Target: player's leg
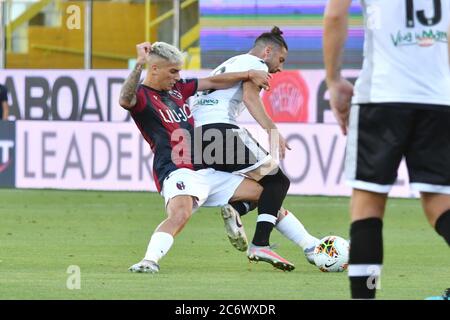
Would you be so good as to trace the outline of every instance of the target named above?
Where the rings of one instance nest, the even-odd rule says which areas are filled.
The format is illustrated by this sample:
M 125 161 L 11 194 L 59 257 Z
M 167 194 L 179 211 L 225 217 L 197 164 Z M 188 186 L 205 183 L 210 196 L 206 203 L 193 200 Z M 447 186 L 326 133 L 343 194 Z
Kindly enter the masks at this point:
M 263 189 L 261 185 L 257 182 L 251 179 L 246 178 L 242 180 L 242 181 L 235 190 L 229 202 L 231 203 L 238 202 L 242 202 L 246 201 L 255 203 L 258 201 Z
M 279 269 L 286 271 L 290 271 L 294 269 L 294 265 L 274 252 L 269 246 L 250 246 L 248 252 L 248 256 L 250 260 L 267 262 Z M 262 191 L 262 187 L 258 183 L 253 180 L 246 178 L 235 189 L 233 196 L 229 200 L 230 202 L 243 201 L 248 201 L 253 202 L 258 201 Z M 239 213 L 230 206 L 222 206 L 222 214 L 224 210 L 229 213 L 232 219 L 224 219 L 228 236 L 233 245 L 239 250 L 241 249 L 232 241 L 228 229 L 234 229 L 238 230 L 243 227 L 239 217 Z M 230 224 L 230 228 L 226 226 Z M 221 174 L 226 174 L 222 172 Z
M 192 210 L 194 202 L 193 196 L 187 195 L 179 195 L 169 200 L 166 209 L 167 213 L 167 217 L 156 229 L 152 235 L 149 243 L 147 249 L 144 259 L 140 262 L 132 266 L 129 270 L 133 272 L 144 272 L 155 273 L 159 271 L 159 262 L 163 256 L 165 256 L 170 249 L 174 241 L 174 237 L 182 230 L 188 221 L 192 214 Z
M 382 222 L 388 193 L 397 178 L 397 171 L 410 135 L 412 116 L 411 110 L 398 107 L 394 105 L 371 105 L 351 106 L 349 133 L 347 140 L 345 171 L 347 181 L 353 189 L 350 207 L 351 216 L 350 237 L 350 247 L 348 273 L 352 298 L 359 299 L 374 299 L 383 261 L 383 251 Z
M 167 218 L 160 223 L 152 235 L 144 259 L 140 262 L 132 266 L 129 270 L 133 272 L 145 272 L 154 273 L 159 271 L 159 262 L 163 256 L 165 256 L 170 249 L 174 241 L 174 237 L 182 230 L 188 221 L 192 214 L 193 210 L 201 206 L 208 196 L 210 191 L 208 183 L 204 178 L 202 174 L 205 170 L 194 171 L 187 169 L 178 169 L 170 174 L 164 183 L 161 193 L 165 200 Z
M 283 236 L 290 240 L 301 248 L 307 260 L 310 264 L 314 264 L 314 260 L 313 255 L 315 247 L 319 242 L 320 240 L 310 234 L 299 219 L 291 212 L 282 207 L 279 212 L 278 218 L 275 227 Z
M 229 202 L 221 207 L 221 213 L 224 223 L 226 233 L 232 245 L 240 251 L 246 251 L 248 247 L 248 242 L 244 227 L 240 217 L 251 209 L 255 207 L 258 200 L 263 189 L 258 183 L 253 180 L 248 179 L 244 179 L 236 189 Z
M 435 229 L 446 241 L 450 246 L 450 112 L 447 107 L 443 107 L 433 108 L 433 106 L 424 106 L 424 109 L 420 109 L 416 111 L 416 126 L 414 134 L 411 138 L 411 143 L 406 153 L 406 160 L 412 188 L 420 192 L 424 211 L 430 223 Z
M 184 227 L 188 221 L 192 214 L 192 210 L 194 203 L 194 198 L 189 195 L 179 195 L 169 200 L 167 205 L 166 210 L 168 216 L 157 228 L 154 232 L 164 232 L 169 234 L 175 237 Z
M 257 204 L 258 208 L 258 214 L 256 228 L 252 243 L 253 245 L 260 246 L 268 246 L 270 241 L 270 235 L 277 221 L 278 213 L 287 194 L 290 185 L 290 181 L 282 171 L 282 170 L 276 167 L 271 171 L 265 171 L 268 163 L 268 167 L 273 167 L 274 161 L 270 160 L 259 167 L 246 173 L 249 176 L 258 182 L 263 188 Z
M 257 202 L 258 208 L 258 214 L 256 230 L 252 243 L 257 246 L 268 246 L 269 242 L 270 234 L 275 224 L 279 210 L 288 190 L 290 182 L 272 158 L 245 129 L 241 129 L 237 126 L 225 124 L 216 124 L 212 125 L 207 125 L 197 129 L 196 135 L 202 137 L 201 150 L 196 149 L 196 154 L 201 153 L 203 163 L 208 166 L 220 171 L 233 172 L 245 175 L 259 182 L 263 189 Z M 250 208 L 250 205 L 244 202 L 234 201 L 232 207 L 243 213 Z M 226 211 L 230 211 L 230 206 L 227 206 Z
M 248 242 L 244 227 L 239 214 L 229 203 L 238 202 L 242 202 L 248 199 L 257 199 L 262 189 L 260 185 L 254 181 L 244 178 L 243 176 L 235 175 L 231 173 L 219 171 L 215 171 L 210 173 L 207 178 L 211 185 L 211 191 L 207 201 L 203 206 L 210 206 L 214 207 L 221 206 L 221 215 L 223 219 L 226 233 L 231 244 L 239 251 L 246 251 L 248 247 Z
M 436 232 L 443 237 L 450 247 L 450 195 L 445 194 L 441 194 L 421 192 L 422 203 L 424 210 L 429 222 L 433 228 L 435 228 Z
M 313 263 L 312 254 L 315 246 L 319 240 L 315 237 L 309 234 L 307 230 L 294 214 L 283 208 L 280 208 L 275 227 L 281 234 L 302 248 L 309 263 Z M 232 198 L 230 204 L 222 207 L 222 212 L 228 212 L 225 216 L 234 216 L 246 214 L 248 210 L 255 206 L 262 192 L 263 188 L 253 180 L 245 179 L 239 186 Z M 226 220 L 230 223 L 224 222 L 231 226 L 226 229 L 237 229 L 236 226 L 235 219 Z M 236 204 L 242 204 L 247 202 L 251 205 L 248 207 L 236 208 Z
M 256 180 L 264 188 L 257 203 L 258 209 L 258 213 L 257 222 L 253 239 L 252 244 L 249 248 L 248 256 L 250 260 L 262 260 L 273 264 L 271 257 L 276 257 L 276 259 L 284 261 L 282 266 L 286 266 L 284 270 L 290 271 L 294 269 L 294 265 L 274 252 L 270 247 L 270 235 L 278 220 L 279 211 L 286 196 L 290 185 L 290 181 L 276 164 L 272 158 L 253 170 L 245 172 L 246 174 Z M 282 228 L 281 230 L 286 230 Z
M 382 267 L 383 257 L 382 221 L 384 214 L 387 198 L 387 194 L 370 192 L 363 190 L 353 189 L 350 210 L 351 217 L 350 238 L 351 243 L 350 249 L 348 273 L 350 280 L 352 298 L 359 299 L 369 299 L 374 298 Z

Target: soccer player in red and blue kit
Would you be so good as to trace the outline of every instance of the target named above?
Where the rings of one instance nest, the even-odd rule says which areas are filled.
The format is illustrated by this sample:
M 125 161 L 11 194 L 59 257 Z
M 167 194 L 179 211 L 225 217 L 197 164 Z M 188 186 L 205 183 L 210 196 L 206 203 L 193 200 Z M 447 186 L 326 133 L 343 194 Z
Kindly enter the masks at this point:
M 180 73 L 183 63 L 183 56 L 178 49 L 166 43 L 158 42 L 152 45 L 148 42 L 137 45 L 137 64 L 122 87 L 119 104 L 129 110 L 133 119 L 154 153 L 153 172 L 155 182 L 158 190 L 165 199 L 166 209 L 168 217 L 158 226 L 152 236 L 144 259 L 129 269 L 135 272 L 159 272 L 158 262 L 168 251 L 173 244 L 174 238 L 183 228 L 196 208 L 203 206 L 222 206 L 230 201 L 257 200 L 261 189 L 257 183 L 236 175 L 211 169 L 203 169 L 193 162 L 192 143 L 194 131 L 194 120 L 186 102 L 189 97 L 201 90 L 228 88 L 240 81 L 253 81 L 257 86 L 267 89 L 270 76 L 267 72 L 253 70 L 242 72 L 228 73 L 202 79 L 193 79 L 185 80 L 180 78 Z M 139 80 L 144 64 L 147 64 L 147 72 L 145 80 L 139 86 Z

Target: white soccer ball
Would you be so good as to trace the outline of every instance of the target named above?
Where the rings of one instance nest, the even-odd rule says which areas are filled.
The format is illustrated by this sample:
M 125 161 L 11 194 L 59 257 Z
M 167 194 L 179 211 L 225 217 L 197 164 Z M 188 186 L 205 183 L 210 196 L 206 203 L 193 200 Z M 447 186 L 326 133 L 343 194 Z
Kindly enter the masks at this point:
M 315 247 L 314 254 L 314 260 L 315 264 L 321 271 L 326 272 L 342 272 L 347 269 L 349 256 L 349 242 L 346 240 L 338 236 L 327 236 L 320 240 L 319 244 Z

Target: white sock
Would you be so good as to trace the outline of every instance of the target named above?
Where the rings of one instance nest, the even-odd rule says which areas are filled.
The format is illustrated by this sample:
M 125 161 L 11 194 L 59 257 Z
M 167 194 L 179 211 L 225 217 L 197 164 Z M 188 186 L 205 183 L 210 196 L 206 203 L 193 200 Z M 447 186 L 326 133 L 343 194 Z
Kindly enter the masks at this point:
M 319 240 L 309 234 L 303 225 L 296 217 L 296 216 L 287 210 L 286 210 L 284 218 L 275 225 L 276 229 L 287 238 L 292 241 L 303 249 L 308 248 L 315 245 Z
M 149 243 L 144 259 L 153 261 L 158 263 L 161 258 L 169 251 L 174 241 L 174 239 L 172 235 L 168 233 L 164 232 L 155 232 L 152 236 Z

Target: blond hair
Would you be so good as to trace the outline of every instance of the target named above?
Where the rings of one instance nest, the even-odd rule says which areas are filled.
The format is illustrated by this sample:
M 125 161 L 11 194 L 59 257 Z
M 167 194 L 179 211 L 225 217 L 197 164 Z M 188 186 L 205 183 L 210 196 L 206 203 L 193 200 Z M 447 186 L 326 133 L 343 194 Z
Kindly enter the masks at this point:
M 156 42 L 152 44 L 151 49 L 150 55 L 155 55 L 166 60 L 167 60 L 172 63 L 183 64 L 184 58 L 183 54 L 182 53 L 179 49 L 174 46 L 164 42 Z

